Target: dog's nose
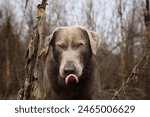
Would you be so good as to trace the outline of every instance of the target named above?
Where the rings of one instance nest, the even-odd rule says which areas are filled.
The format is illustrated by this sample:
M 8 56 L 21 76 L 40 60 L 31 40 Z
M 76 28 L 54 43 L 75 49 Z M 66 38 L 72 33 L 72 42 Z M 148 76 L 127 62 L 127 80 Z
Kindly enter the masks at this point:
M 66 74 L 70 74 L 75 72 L 75 66 L 68 66 L 64 68 L 64 73 Z

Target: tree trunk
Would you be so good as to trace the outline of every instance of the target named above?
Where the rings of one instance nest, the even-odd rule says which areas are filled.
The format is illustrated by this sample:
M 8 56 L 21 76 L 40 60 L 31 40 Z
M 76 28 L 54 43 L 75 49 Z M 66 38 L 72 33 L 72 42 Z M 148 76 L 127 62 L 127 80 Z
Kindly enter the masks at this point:
M 120 35 L 121 39 L 120 54 L 121 67 L 121 71 L 120 74 L 121 72 L 122 83 L 124 83 L 126 79 L 126 72 L 125 57 L 125 51 L 126 45 L 125 40 L 126 42 L 124 34 L 124 26 L 123 19 L 122 4 L 122 0 L 119 1 L 119 6 L 118 11 L 120 22 Z
M 47 0 L 42 0 L 42 3 L 37 6 L 37 22 L 35 27 L 34 27 L 32 36 L 27 49 L 25 57 L 26 61 L 25 69 L 26 73 L 26 77 L 24 87 L 21 88 L 18 93 L 17 98 L 20 99 L 26 99 L 24 100 L 31 99 L 43 99 L 42 82 L 42 67 L 43 63 L 42 59 L 44 58 L 44 48 L 45 36 L 46 38 L 44 31 L 44 27 L 46 14 L 45 11 L 47 3 Z

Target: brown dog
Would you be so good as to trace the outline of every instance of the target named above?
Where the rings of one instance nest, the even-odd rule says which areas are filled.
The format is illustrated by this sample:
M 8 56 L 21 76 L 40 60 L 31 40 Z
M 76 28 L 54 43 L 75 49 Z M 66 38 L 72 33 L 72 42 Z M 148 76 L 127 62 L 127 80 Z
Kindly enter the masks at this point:
M 97 33 L 87 30 L 82 27 L 76 26 L 68 26 L 64 27 L 61 27 L 56 29 L 51 36 L 48 37 L 49 44 L 47 50 L 47 58 L 46 56 L 44 75 L 43 82 L 45 95 L 45 99 L 94 99 L 95 95 L 98 90 L 96 76 L 96 69 L 95 58 L 98 48 L 100 44 L 100 39 Z

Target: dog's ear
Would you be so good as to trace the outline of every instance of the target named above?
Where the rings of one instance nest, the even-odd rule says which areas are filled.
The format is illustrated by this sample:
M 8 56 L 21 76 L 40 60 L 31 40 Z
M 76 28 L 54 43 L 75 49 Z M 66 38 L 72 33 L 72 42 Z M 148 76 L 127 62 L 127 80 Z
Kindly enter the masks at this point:
M 86 31 L 88 35 L 90 41 L 91 49 L 93 54 L 96 55 L 101 42 L 101 40 L 99 34 L 93 31 L 88 30 L 81 26 L 79 26 L 81 29 Z
M 93 31 L 90 31 L 86 29 L 83 30 L 86 30 L 87 33 L 89 38 L 92 51 L 93 54 L 96 55 L 101 42 L 100 36 L 98 35 L 99 34 Z
M 98 33 L 91 31 L 87 30 L 87 31 L 89 38 L 92 51 L 94 55 L 96 55 L 101 42 L 100 35 L 99 37 Z
M 49 50 L 50 46 L 51 43 L 55 33 L 58 32 L 56 31 L 60 29 L 61 28 L 56 28 L 52 33 L 52 34 L 46 37 L 45 40 L 44 46 L 45 50 L 46 55 L 47 54 Z

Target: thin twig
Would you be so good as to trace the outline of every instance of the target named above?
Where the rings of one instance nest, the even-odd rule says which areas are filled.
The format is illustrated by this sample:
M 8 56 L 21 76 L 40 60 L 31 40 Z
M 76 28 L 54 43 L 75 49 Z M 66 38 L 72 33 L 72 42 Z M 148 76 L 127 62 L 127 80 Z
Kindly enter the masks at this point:
M 133 79 L 135 79 L 135 77 L 139 74 L 138 71 L 138 70 L 146 61 L 147 56 L 149 56 L 150 52 L 148 52 L 145 56 L 141 58 L 139 62 L 135 65 L 130 75 L 125 82 L 125 83 L 122 84 L 118 91 L 116 91 L 112 98 L 113 100 L 117 98 L 118 96 L 119 98 L 120 93 L 123 91 L 125 86 Z

